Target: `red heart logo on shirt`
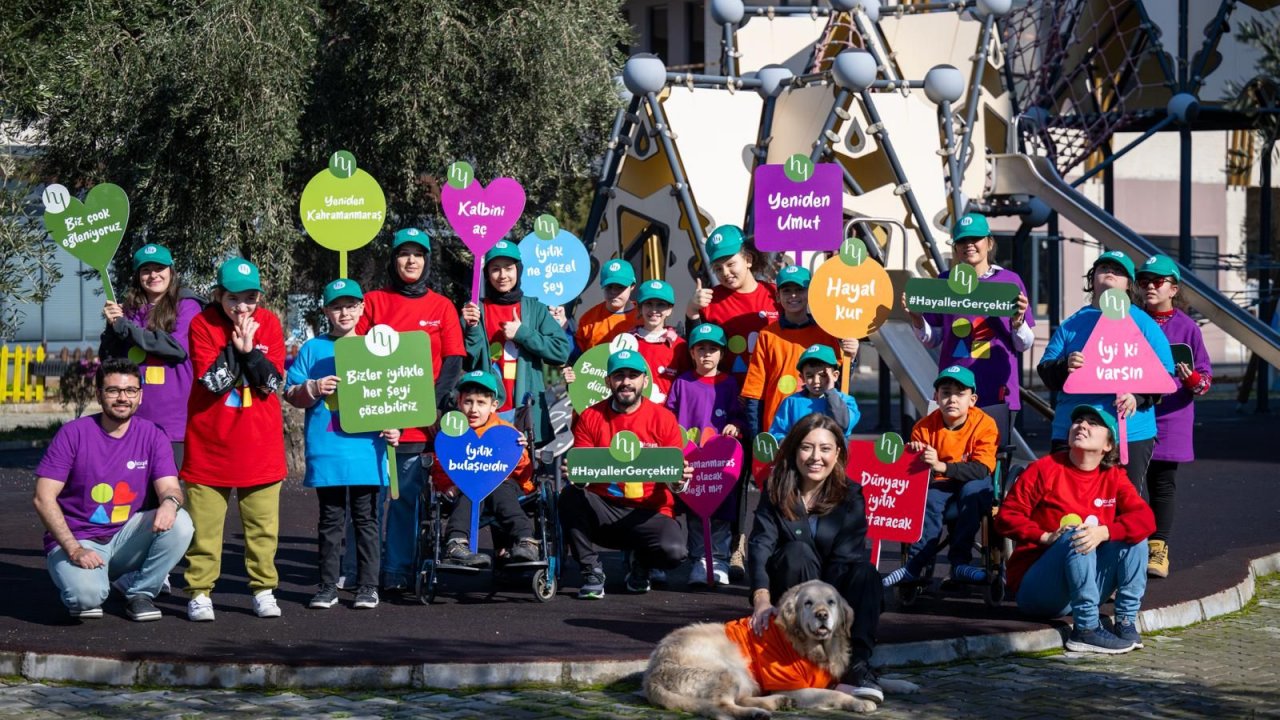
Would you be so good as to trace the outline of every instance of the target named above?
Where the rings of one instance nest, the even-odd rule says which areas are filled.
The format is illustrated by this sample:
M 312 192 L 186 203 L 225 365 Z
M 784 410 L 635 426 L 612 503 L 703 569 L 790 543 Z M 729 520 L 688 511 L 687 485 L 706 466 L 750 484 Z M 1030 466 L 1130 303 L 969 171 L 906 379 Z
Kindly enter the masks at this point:
M 115 505 L 126 505 L 130 504 L 136 499 L 137 495 L 130 487 L 128 483 L 121 481 L 116 484 L 112 501 Z

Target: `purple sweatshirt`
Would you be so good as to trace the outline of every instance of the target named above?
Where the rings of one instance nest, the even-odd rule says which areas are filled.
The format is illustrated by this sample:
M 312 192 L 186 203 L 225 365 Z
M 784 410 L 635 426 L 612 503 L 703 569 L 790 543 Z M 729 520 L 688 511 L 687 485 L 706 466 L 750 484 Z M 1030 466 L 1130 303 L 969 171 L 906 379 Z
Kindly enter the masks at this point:
M 687 430 L 697 428 L 702 436 L 706 434 L 705 428 L 713 428 L 718 435 L 727 424 L 734 424 L 740 429 L 745 429 L 746 421 L 740 397 L 740 387 L 731 374 L 723 373 L 711 378 L 700 377 L 693 371 L 686 371 L 674 380 L 665 402 L 667 408 L 675 414 L 680 427 Z
M 1179 387 L 1175 393 L 1164 395 L 1160 403 L 1156 405 L 1157 437 L 1152 459 L 1173 462 L 1189 462 L 1194 460 L 1193 431 L 1195 413 L 1194 397 L 1207 391 L 1211 374 L 1210 360 L 1204 345 L 1201 331 L 1196 322 L 1181 310 L 1175 309 L 1170 319 L 1162 321 L 1162 317 L 1151 315 L 1160 325 L 1170 344 L 1184 344 L 1191 347 L 1194 369 L 1201 377 L 1198 394 L 1178 377 Z

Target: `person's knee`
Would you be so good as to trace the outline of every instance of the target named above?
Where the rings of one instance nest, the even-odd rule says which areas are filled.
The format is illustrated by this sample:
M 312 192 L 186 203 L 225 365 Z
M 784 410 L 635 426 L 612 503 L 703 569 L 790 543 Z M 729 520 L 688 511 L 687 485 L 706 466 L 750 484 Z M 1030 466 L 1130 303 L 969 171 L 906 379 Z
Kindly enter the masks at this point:
M 105 572 L 82 571 L 63 575 L 64 587 L 61 594 L 64 602 L 69 608 L 81 610 L 93 609 L 101 606 L 108 597 L 110 590 L 108 579 Z
M 658 546 L 654 549 L 660 561 L 657 565 L 663 569 L 669 569 L 677 567 L 688 558 L 688 549 L 685 537 L 679 532 L 664 533 L 659 541 Z

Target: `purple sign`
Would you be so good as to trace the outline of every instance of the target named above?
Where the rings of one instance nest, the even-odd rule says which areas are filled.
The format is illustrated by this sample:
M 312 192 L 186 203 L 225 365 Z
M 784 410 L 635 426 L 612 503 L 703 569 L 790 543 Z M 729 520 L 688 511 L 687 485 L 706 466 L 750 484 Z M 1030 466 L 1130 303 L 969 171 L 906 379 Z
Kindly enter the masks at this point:
M 807 180 L 796 181 L 789 178 L 783 165 L 760 165 L 754 172 L 754 231 L 756 247 L 764 252 L 837 251 L 843 238 L 842 214 L 843 176 L 840 166 L 835 163 L 812 164 L 812 174 Z

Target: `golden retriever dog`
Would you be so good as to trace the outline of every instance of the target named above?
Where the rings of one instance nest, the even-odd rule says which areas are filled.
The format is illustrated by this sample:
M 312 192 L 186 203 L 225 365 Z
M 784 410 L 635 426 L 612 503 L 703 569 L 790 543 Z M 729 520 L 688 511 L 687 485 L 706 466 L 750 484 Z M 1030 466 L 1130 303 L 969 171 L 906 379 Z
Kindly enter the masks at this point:
M 652 654 L 642 682 L 645 695 L 652 704 L 668 709 L 694 713 L 715 719 L 769 718 L 772 711 L 788 708 L 836 709 L 868 713 L 876 708 L 876 703 L 832 689 L 849 665 L 852 610 L 834 587 L 816 579 L 788 589 L 779 601 L 778 610 L 763 638 L 753 635 L 748 618 L 726 624 L 702 623 L 678 629 L 663 639 Z M 734 639 L 755 645 L 748 651 Z M 803 687 L 805 681 L 822 685 Z

